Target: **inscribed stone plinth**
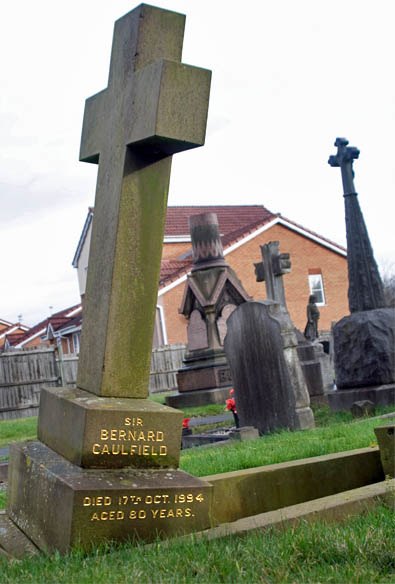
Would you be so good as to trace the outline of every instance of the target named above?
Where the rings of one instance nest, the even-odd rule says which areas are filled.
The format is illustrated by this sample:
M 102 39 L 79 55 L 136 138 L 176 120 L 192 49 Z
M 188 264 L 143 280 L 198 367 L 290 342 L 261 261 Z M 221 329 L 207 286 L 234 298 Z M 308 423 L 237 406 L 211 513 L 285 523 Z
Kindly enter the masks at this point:
M 359 150 L 348 146 L 348 141 L 343 138 L 336 138 L 337 153 L 329 158 L 329 164 L 333 167 L 340 167 L 344 192 L 349 286 L 348 293 L 350 315 L 343 318 L 333 327 L 335 376 L 337 387 L 344 391 L 357 389 L 360 394 L 357 399 L 372 399 L 366 392 L 372 393 L 369 387 L 395 386 L 395 310 L 386 307 L 383 287 L 354 185 L 353 161 L 359 157 Z M 335 409 L 340 409 L 343 397 L 340 392 L 330 396 L 330 405 Z M 389 388 L 387 394 L 387 404 L 393 403 L 393 389 Z M 344 409 L 349 404 L 350 398 L 345 396 L 343 401 Z M 381 391 L 380 399 L 383 400 L 385 392 Z M 380 403 L 373 398 L 373 403 Z
M 39 418 L 39 437 L 43 442 L 26 443 L 15 449 L 10 462 L 8 512 L 13 521 L 42 549 L 64 552 L 77 545 L 86 548 L 101 541 L 134 538 L 151 540 L 160 535 L 172 535 L 209 527 L 210 486 L 178 470 L 182 414 L 147 400 L 151 349 L 172 153 L 203 145 L 204 141 L 210 81 L 210 72 L 180 63 L 185 16 L 142 4 L 116 22 L 114 36 L 108 88 L 86 101 L 80 159 L 99 164 L 94 218 L 87 283 L 77 389 L 43 389 Z
M 254 426 L 262 433 L 267 433 L 280 428 L 296 429 L 298 424 L 295 412 L 296 406 L 295 396 L 292 388 L 290 375 L 284 355 L 281 331 L 279 323 L 270 315 L 270 303 L 249 302 L 241 305 L 231 315 L 228 322 L 228 331 L 225 340 L 225 349 L 232 375 L 234 385 L 237 408 L 241 426 Z
M 179 460 L 183 413 L 149 400 L 120 398 L 116 399 L 96 396 L 77 388 L 44 388 L 41 393 L 38 426 L 38 438 L 53 450 L 62 455 L 69 461 L 85 468 L 121 468 L 125 467 L 142 468 L 177 468 Z
M 86 550 L 104 541 L 120 541 L 135 538 L 149 542 L 160 536 L 173 536 L 208 527 L 211 490 L 210 485 L 179 470 L 102 470 L 84 469 L 72 464 L 39 442 L 17 443 L 12 449 L 13 463 L 9 478 L 8 515 L 32 540 L 41 550 L 67 552 L 76 545 Z M 23 483 L 19 480 L 23 476 Z

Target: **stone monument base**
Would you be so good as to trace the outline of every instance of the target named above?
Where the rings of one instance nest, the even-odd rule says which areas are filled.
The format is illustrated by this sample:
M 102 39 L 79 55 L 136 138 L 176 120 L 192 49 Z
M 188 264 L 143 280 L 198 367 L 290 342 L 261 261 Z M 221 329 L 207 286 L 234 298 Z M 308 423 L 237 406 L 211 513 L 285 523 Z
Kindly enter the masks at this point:
M 169 407 L 181 409 L 185 407 L 192 407 L 213 404 L 223 404 L 225 408 L 226 401 L 229 397 L 229 393 L 231 386 L 220 388 L 215 388 L 199 391 L 192 391 L 179 393 L 165 397 L 166 403 Z
M 369 400 L 375 405 L 383 405 L 381 406 L 393 405 L 395 409 L 395 384 L 384 385 L 340 390 L 326 393 L 329 405 L 332 411 L 340 411 L 349 410 L 356 401 Z
M 231 386 L 232 382 L 231 377 L 230 370 L 226 363 L 224 364 L 215 364 L 211 365 L 203 363 L 201 366 L 187 366 L 177 372 L 177 383 L 179 392 L 194 391 L 198 391 L 216 388 L 227 387 Z
M 211 484 L 178 470 L 158 470 L 116 469 L 105 470 L 83 469 L 69 462 L 40 442 L 30 441 L 16 444 L 12 447 L 9 471 L 8 516 L 32 541 L 40 549 L 47 552 L 57 550 L 64 554 L 76 546 L 86 549 L 105 541 L 139 540 L 152 541 L 159 537 L 168 537 L 205 529 L 210 526 L 210 510 Z

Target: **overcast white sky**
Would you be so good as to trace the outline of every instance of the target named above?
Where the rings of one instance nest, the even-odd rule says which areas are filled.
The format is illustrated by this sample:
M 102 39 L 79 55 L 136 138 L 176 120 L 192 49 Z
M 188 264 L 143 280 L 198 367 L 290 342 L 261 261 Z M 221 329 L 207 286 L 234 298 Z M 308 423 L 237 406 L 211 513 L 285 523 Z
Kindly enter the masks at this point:
M 362 152 L 355 164 L 355 185 L 378 263 L 395 260 L 394 205 L 395 76 L 393 72 L 395 4 L 394 0 L 271 0 L 158 0 L 152 4 L 187 14 L 183 62 L 211 69 L 213 73 L 206 146 L 174 156 L 168 204 L 262 204 L 343 245 L 346 241 L 340 171 L 327 165 L 336 136 L 344 136 Z M 128 0 L 0 0 L 0 303 L 0 318 L 15 322 L 21 313 L 25 323 L 31 325 L 50 314 L 79 302 L 77 276 L 71 264 L 89 205 L 94 205 L 97 166 L 78 162 L 79 145 L 85 98 L 106 87 L 114 21 L 139 4 Z

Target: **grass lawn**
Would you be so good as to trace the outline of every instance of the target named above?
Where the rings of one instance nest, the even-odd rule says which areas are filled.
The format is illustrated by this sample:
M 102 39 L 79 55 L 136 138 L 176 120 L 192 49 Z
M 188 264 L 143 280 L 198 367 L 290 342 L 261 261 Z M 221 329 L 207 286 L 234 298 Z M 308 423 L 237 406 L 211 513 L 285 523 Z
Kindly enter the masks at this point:
M 13 442 L 22 440 L 35 439 L 37 435 L 37 417 L 29 417 L 13 420 L 4 420 L 0 421 L 0 447 L 7 445 Z
M 126 544 L 116 547 L 101 548 L 90 554 L 85 554 L 75 551 L 65 558 L 57 554 L 29 559 L 9 564 L 0 558 L 1 584 L 27 583 L 42 584 L 125 584 L 137 582 L 144 584 L 177 584 L 188 583 L 211 584 L 223 583 L 236 584 L 256 584 L 316 583 L 353 584 L 393 583 L 395 576 L 395 559 L 391 542 L 395 541 L 395 527 L 392 510 L 378 505 L 374 510 L 341 524 L 306 523 L 284 530 L 271 529 L 264 532 L 251 532 L 242 537 L 233 536 L 211 541 L 177 540 L 135 547 Z
M 0 583 L 69 584 L 120 584 L 132 582 L 159 584 L 204 583 L 210 584 L 223 583 L 270 584 L 279 583 L 319 583 L 352 584 L 395 583 L 395 558 L 392 544 L 395 539 L 395 526 L 393 510 L 379 504 L 375 510 L 341 524 L 306 523 L 284 530 L 270 530 L 263 532 L 251 532 L 243 536 L 234 536 L 211 541 L 177 540 L 136 547 L 126 544 L 117 547 L 105 546 L 90 554 L 74 551 L 66 558 L 57 554 L 24 560 L 10 564 L 0 558 Z M 201 449 L 190 449 L 181 452 L 181 468 L 197 476 L 212 474 L 375 445 L 374 427 L 393 421 L 372 419 L 353 420 L 347 412 L 334 414 L 327 408 L 315 409 L 317 428 L 298 432 L 280 431 L 253 441 Z M 0 423 L 0 445 L 25 438 L 35 438 L 37 417 Z M 0 491 L 0 508 L 5 507 L 5 491 Z M 377 413 L 386 413 L 387 409 L 379 409 Z

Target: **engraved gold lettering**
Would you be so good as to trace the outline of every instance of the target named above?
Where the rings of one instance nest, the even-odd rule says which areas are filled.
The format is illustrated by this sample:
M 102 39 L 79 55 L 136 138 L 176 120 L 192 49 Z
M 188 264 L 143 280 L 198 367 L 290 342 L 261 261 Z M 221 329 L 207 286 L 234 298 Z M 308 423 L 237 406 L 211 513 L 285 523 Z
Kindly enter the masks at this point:
M 136 510 L 134 509 L 129 512 L 129 519 L 146 519 L 146 512 L 144 509 Z
M 138 417 L 134 418 L 135 417 L 129 418 L 131 417 L 126 417 L 124 420 L 124 425 L 127 426 L 143 426 L 143 419 Z
M 102 450 L 102 454 L 108 454 L 110 453 L 109 448 L 110 447 L 106 444 L 104 444 Z
M 126 440 L 126 431 L 124 430 L 119 430 L 119 440 Z
M 105 429 L 101 429 L 100 434 L 100 438 L 103 442 L 104 441 L 108 439 L 108 431 Z
M 94 444 L 92 448 L 92 453 L 96 455 L 101 454 L 100 445 L 98 444 Z
M 83 500 L 83 506 L 108 506 L 112 504 L 112 500 L 110 496 L 103 496 L 93 497 L 86 496 Z
M 180 508 L 176 509 L 176 517 L 182 517 L 183 513 L 182 514 L 182 509 L 178 509 Z

